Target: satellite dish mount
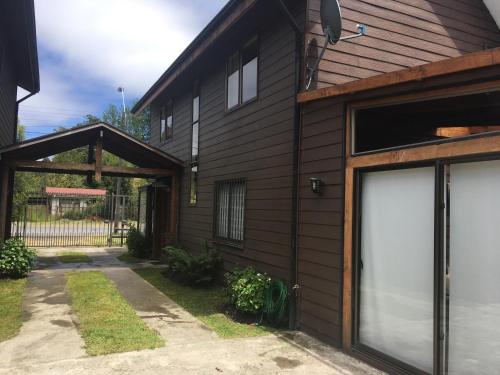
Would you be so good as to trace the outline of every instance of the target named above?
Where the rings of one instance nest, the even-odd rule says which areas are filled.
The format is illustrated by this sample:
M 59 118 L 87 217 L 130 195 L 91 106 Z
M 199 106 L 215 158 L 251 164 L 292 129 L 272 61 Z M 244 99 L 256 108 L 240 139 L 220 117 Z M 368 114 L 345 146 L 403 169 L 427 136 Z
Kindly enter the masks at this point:
M 340 41 L 344 41 L 346 40 L 360 37 L 366 34 L 366 26 L 362 24 L 357 24 L 357 33 L 352 35 L 341 37 L 342 27 L 342 19 L 340 6 L 337 0 L 321 0 L 321 10 L 320 8 L 322 26 L 325 36 L 325 42 L 319 56 L 312 67 L 307 67 L 308 73 L 308 79 L 306 87 L 307 91 L 310 88 L 315 74 L 318 69 L 320 63 L 329 44 L 335 45 Z

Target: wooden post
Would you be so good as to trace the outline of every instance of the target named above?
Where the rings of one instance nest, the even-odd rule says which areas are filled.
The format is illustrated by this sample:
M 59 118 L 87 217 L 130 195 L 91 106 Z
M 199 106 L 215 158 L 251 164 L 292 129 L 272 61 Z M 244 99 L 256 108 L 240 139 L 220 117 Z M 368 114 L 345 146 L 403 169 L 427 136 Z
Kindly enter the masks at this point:
M 93 144 L 89 144 L 88 150 L 88 154 L 87 163 L 89 164 L 93 164 L 94 162 L 94 146 Z M 88 173 L 87 176 L 87 184 L 90 185 L 92 184 L 92 177 L 93 179 L 92 173 Z
M 96 182 L 101 182 L 102 178 L 102 153 L 103 149 L 102 142 L 102 136 L 99 136 L 96 142 L 95 153 L 95 178 Z
M 173 174 L 171 178 L 170 201 L 170 209 L 169 228 L 170 238 L 171 242 L 176 242 L 177 240 L 178 213 L 179 193 L 179 178 L 177 174 Z
M 9 210 L 7 206 L 8 204 L 9 188 L 9 168 L 6 166 L 0 166 L 0 242 L 3 242 L 6 238 L 6 226 L 8 221 L 7 214 Z

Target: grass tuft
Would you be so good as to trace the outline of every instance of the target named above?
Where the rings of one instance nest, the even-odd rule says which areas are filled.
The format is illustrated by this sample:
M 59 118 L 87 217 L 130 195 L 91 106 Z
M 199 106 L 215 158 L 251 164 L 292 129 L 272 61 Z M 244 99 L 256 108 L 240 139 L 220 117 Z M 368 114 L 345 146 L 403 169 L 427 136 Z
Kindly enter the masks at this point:
M 166 295 L 216 332 L 221 338 L 238 338 L 262 336 L 269 333 L 270 329 L 263 326 L 252 325 L 236 322 L 226 315 L 224 309 L 228 302 L 226 294 L 223 287 L 219 286 L 215 286 L 208 288 L 198 289 L 180 285 L 162 275 L 162 269 L 145 268 L 133 270 L 139 275 Z
M 22 296 L 24 292 L 26 284 L 26 279 L 13 280 L 7 279 L 2 279 L 0 282 L 0 342 L 11 338 L 17 335 L 22 325 Z
M 92 259 L 84 253 L 80 252 L 58 252 L 57 256 L 60 262 L 65 263 L 92 263 Z
M 101 355 L 147 349 L 152 349 L 164 346 L 164 341 L 159 334 L 148 327 L 130 306 L 109 279 L 102 272 L 73 272 L 66 275 L 73 308 L 79 320 L 79 330 L 85 342 L 85 349 L 89 355 Z

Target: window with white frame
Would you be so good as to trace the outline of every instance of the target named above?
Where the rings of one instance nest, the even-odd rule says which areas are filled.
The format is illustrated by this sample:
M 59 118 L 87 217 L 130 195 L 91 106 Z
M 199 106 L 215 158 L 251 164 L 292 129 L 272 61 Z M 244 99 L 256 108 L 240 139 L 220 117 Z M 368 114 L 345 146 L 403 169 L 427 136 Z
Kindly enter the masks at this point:
M 249 42 L 244 45 L 242 49 L 234 54 L 229 58 L 227 63 L 226 102 L 226 106 L 228 110 L 250 101 L 257 97 L 258 77 L 258 38 L 254 37 Z

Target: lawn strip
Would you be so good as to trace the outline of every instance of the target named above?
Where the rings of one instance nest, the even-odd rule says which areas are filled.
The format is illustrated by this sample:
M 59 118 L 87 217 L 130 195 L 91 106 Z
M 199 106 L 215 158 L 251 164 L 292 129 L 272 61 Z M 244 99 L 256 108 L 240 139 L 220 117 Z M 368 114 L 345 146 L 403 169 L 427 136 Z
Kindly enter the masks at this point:
M 140 276 L 158 289 L 216 332 L 221 338 L 237 338 L 261 336 L 265 335 L 269 333 L 269 329 L 265 327 L 240 323 L 234 321 L 229 317 L 224 314 L 224 308 L 228 301 L 223 287 L 219 286 L 208 288 L 198 289 L 180 285 L 163 276 L 161 269 L 146 268 L 133 270 Z
M 87 255 L 85 253 L 79 252 L 61 252 L 57 253 L 58 260 L 62 263 L 92 263 L 92 259 Z
M 123 262 L 131 264 L 136 264 L 140 263 L 147 262 L 147 260 L 136 257 L 128 253 L 125 253 L 117 257 L 117 259 Z
M 72 307 L 78 318 L 80 332 L 85 342 L 85 349 L 89 355 L 101 355 L 147 349 L 152 349 L 164 346 L 164 342 L 158 333 L 148 327 L 136 313 L 112 283 L 102 272 L 73 272 L 67 274 L 67 283 L 72 302 Z
M 6 279 L 0 279 L 0 342 L 11 338 L 17 335 L 22 325 L 22 298 L 26 285 L 27 280 L 25 279 L 14 280 Z

